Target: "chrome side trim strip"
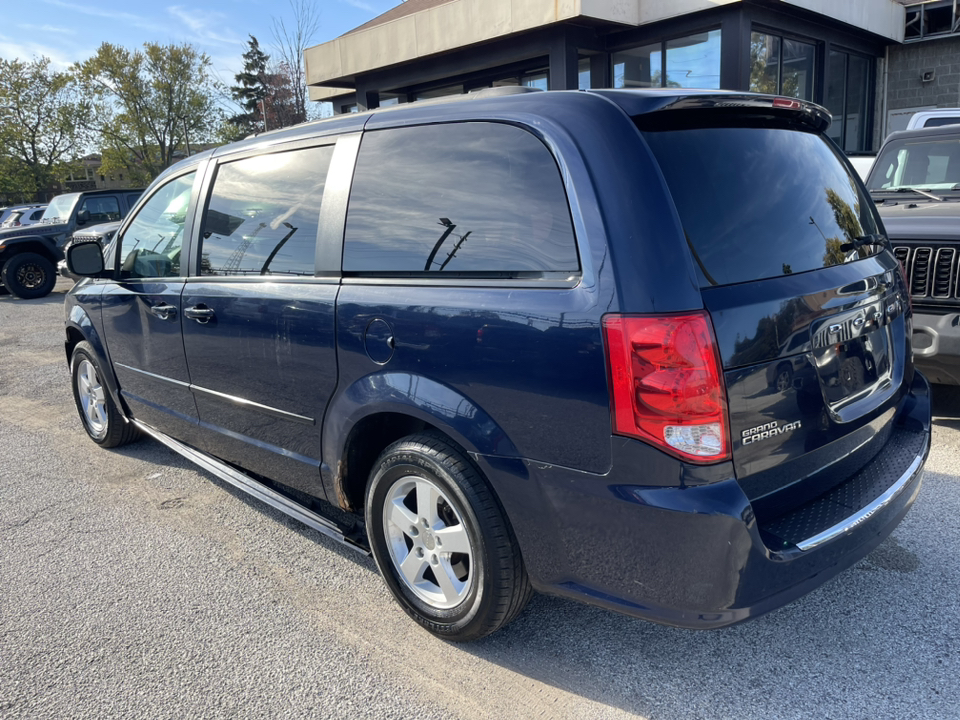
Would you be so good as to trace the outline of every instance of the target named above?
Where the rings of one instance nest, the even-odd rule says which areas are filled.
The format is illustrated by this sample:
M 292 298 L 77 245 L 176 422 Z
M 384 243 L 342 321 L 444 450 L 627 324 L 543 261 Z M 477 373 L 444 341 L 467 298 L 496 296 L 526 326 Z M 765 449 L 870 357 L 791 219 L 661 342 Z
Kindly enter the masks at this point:
M 914 478 L 923 465 L 929 440 L 923 450 L 915 459 L 901 477 L 890 487 L 867 506 L 839 523 L 803 541 L 797 543 L 797 547 L 802 551 L 807 551 L 832 540 L 853 530 L 892 502 Z
M 303 424 L 316 425 L 315 419 L 261 404 L 242 398 L 207 389 L 202 387 L 152 373 L 120 363 L 115 363 L 115 365 L 159 381 L 170 383 L 196 393 L 200 393 L 211 396 L 254 410 L 279 418 Z
M 114 365 L 160 381 L 169 383 L 188 389 L 191 387 L 188 383 L 152 373 L 130 366 L 115 361 Z
M 190 461 L 228 483 L 313 529 L 364 555 L 369 555 L 368 551 L 346 538 L 337 526 L 322 516 L 286 497 L 228 465 L 205 453 L 183 444 L 148 426 L 134 419 L 132 423 L 145 434 L 160 442 Z
M 259 411 L 282 419 L 289 420 L 303 424 L 315 425 L 315 419 L 300 415 L 257 403 L 252 401 L 211 390 L 195 385 L 189 385 L 190 389 L 194 392 L 218 398 L 241 406 L 250 409 Z

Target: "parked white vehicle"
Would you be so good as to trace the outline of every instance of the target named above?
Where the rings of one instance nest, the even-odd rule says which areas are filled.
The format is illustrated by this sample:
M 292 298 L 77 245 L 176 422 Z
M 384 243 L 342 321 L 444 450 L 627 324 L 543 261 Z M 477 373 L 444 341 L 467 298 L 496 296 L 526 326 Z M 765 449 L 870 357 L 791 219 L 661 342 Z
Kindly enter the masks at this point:
M 4 228 L 27 226 L 37 223 L 42 217 L 47 205 L 33 206 L 12 208 L 10 213 L 0 226 Z
M 915 113 L 909 120 L 906 129 L 909 130 L 918 128 L 935 127 L 960 123 L 960 108 L 943 108 L 935 110 L 923 111 Z
M 857 155 L 848 156 L 848 159 L 857 172 L 861 179 L 865 181 L 876 159 L 876 155 L 870 154 L 863 154 Z

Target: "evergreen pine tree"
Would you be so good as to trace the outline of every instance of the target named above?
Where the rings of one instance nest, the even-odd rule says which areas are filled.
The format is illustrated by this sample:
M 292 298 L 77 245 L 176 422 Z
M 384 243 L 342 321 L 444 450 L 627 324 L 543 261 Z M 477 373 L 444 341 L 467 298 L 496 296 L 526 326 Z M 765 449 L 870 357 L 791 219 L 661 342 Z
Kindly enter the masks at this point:
M 244 62 L 243 71 L 234 76 L 238 85 L 231 87 L 233 97 L 247 111 L 229 118 L 229 122 L 237 127 L 240 136 L 264 129 L 262 109 L 261 104 L 268 95 L 267 82 L 267 64 L 270 58 L 260 48 L 257 38 L 250 34 L 247 51 L 242 56 Z

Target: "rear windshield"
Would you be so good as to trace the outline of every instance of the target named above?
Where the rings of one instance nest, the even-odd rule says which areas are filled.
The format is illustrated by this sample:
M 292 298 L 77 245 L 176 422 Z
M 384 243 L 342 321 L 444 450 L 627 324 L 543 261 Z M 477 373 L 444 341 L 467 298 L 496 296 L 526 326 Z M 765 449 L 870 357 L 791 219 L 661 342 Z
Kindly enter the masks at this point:
M 645 130 L 643 134 L 658 161 L 676 205 L 689 246 L 697 264 L 702 286 L 724 285 L 803 272 L 857 260 L 879 251 L 874 244 L 852 249 L 851 240 L 879 232 L 872 200 L 865 195 L 833 146 L 820 134 L 792 128 L 756 125 L 752 127 L 733 126 L 689 127 L 677 130 Z

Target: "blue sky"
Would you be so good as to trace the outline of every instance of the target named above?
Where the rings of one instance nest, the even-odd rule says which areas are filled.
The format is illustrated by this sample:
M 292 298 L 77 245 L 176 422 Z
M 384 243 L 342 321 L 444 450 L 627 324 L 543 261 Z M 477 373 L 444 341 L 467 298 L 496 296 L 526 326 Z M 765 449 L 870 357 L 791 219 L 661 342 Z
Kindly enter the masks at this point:
M 242 65 L 241 58 L 249 33 L 255 35 L 266 52 L 271 53 L 271 17 L 283 17 L 290 27 L 293 12 L 287 0 L 176 0 L 153 2 L 101 0 L 0 0 L 0 57 L 28 59 L 45 54 L 61 69 L 92 56 L 101 43 L 107 41 L 133 49 L 149 41 L 165 43 L 192 43 L 208 54 L 222 80 L 229 84 Z M 315 0 L 319 18 L 319 29 L 311 44 L 317 44 L 334 38 L 399 4 L 399 0 Z

